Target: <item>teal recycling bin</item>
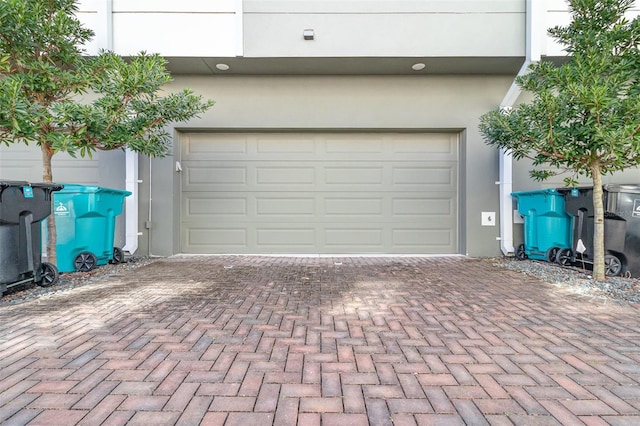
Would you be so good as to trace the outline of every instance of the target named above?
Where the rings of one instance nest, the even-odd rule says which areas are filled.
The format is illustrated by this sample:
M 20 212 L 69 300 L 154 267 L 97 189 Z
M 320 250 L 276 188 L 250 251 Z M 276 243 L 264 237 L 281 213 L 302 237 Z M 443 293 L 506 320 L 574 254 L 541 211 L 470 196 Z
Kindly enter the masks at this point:
M 522 259 L 529 258 L 554 262 L 559 251 L 571 247 L 572 237 L 572 218 L 565 210 L 565 197 L 553 188 L 544 190 L 515 192 L 510 195 L 518 201 L 518 212 L 524 217 L 524 243 L 519 246 L 516 251 L 516 257 Z
M 53 209 L 57 232 L 57 265 L 60 272 L 89 271 L 100 265 L 104 265 L 112 261 L 116 263 L 125 260 L 122 250 L 114 246 L 115 221 L 117 216 L 122 212 L 124 199 L 132 192 L 95 186 L 88 186 L 73 184 L 64 184 L 64 189 L 55 193 Z

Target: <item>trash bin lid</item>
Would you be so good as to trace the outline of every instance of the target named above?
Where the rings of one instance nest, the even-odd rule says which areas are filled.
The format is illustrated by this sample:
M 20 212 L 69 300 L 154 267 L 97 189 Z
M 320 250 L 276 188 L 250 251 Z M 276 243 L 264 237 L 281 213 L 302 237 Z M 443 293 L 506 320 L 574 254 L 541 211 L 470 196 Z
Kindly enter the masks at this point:
M 62 189 L 64 185 L 59 183 L 49 182 L 31 182 L 30 185 L 34 187 L 53 188 L 58 188 Z
M 548 189 L 539 190 L 525 191 L 513 192 L 512 191 L 511 196 L 515 198 L 522 197 L 530 196 L 547 195 L 560 195 L 558 191 L 554 188 L 550 188 Z
M 110 188 L 93 185 L 85 185 L 69 183 L 63 183 L 63 189 L 59 192 L 62 194 L 95 194 L 103 192 L 118 194 L 125 196 L 128 196 L 132 194 L 131 192 L 124 190 Z
M 30 186 L 30 183 L 26 181 L 16 181 L 4 180 L 0 180 L 0 188 L 5 189 L 3 188 L 12 187 L 19 187 Z
M 35 188 L 40 188 L 45 189 L 50 191 L 48 192 L 58 191 L 62 189 L 63 185 L 55 183 L 48 182 L 44 182 L 32 183 L 25 181 L 0 181 L 0 195 L 6 189 L 11 187 L 16 188 L 24 188 L 28 187 Z
M 5 181 L 0 181 L 0 196 L 6 189 L 11 188 L 22 188 L 29 187 L 31 186 L 29 182 L 25 181 L 15 181 L 3 180 Z
M 570 192 L 574 190 L 577 190 L 581 192 L 587 191 L 591 191 L 593 190 L 593 186 L 582 186 L 578 187 L 569 187 L 557 188 L 557 191 L 564 194 L 565 193 Z
M 61 184 L 49 182 L 36 182 L 18 181 L 0 180 L 0 187 L 4 189 L 4 188 L 9 187 L 23 187 L 28 186 L 42 188 L 47 188 L 53 191 L 59 190 L 63 188 L 63 185 Z
M 608 192 L 623 193 L 633 193 L 640 194 L 640 184 L 607 184 L 603 185 L 603 189 Z
M 101 188 L 95 185 L 85 185 L 70 183 L 64 183 L 64 188 L 60 191 L 63 193 L 74 193 L 89 194 L 98 192 Z

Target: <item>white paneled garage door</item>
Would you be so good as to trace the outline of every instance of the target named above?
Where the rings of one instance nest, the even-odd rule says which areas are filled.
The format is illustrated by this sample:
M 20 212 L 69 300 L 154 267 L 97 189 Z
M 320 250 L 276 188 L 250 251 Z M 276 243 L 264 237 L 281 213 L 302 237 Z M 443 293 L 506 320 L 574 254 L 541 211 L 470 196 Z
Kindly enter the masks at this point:
M 181 252 L 186 253 L 244 253 L 261 254 L 274 253 L 307 254 L 312 253 L 349 254 L 445 254 L 458 253 L 458 135 L 448 133 L 188 133 L 181 136 Z

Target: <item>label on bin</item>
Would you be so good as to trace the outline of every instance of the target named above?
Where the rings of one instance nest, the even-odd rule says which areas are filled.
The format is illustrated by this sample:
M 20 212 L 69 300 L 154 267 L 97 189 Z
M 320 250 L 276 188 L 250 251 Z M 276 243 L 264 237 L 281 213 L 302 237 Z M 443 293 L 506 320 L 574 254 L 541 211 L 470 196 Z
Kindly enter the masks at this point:
M 640 199 L 635 199 L 634 202 L 632 217 L 640 218 Z
M 57 216 L 68 216 L 69 214 L 69 210 L 67 206 L 63 203 L 62 202 L 58 202 L 54 209 L 54 214 Z
M 29 186 L 25 186 L 24 188 L 23 186 L 23 192 L 24 198 L 33 198 L 34 196 L 33 192 L 33 188 Z

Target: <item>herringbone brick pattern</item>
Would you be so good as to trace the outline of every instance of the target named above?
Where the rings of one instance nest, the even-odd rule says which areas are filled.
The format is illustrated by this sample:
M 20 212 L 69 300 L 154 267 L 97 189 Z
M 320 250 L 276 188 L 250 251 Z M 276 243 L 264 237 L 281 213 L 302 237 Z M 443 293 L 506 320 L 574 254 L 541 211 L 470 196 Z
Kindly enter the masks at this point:
M 463 425 L 640 424 L 640 313 L 637 307 L 582 299 L 523 275 L 494 267 L 489 261 L 458 257 L 436 258 L 280 258 L 258 257 L 178 257 L 162 260 L 96 284 L 46 298 L 0 309 L 0 423 L 8 425 L 367 425 Z

